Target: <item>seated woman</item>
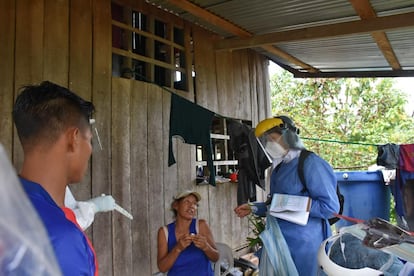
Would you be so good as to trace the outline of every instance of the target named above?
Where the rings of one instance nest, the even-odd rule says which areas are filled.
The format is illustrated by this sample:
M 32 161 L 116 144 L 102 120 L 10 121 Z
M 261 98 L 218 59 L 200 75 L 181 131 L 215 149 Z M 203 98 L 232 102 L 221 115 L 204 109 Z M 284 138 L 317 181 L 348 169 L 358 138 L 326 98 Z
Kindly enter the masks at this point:
M 165 226 L 161 227 L 158 231 L 158 248 L 157 261 L 158 267 L 161 272 L 168 272 L 168 276 L 175 275 L 198 275 L 213 276 L 214 274 L 211 262 L 217 262 L 219 255 L 216 245 L 209 227 L 206 220 L 193 218 L 196 216 L 198 203 L 201 199 L 200 193 L 192 191 L 184 191 L 176 196 L 171 204 L 172 210 L 174 213 L 175 221 Z

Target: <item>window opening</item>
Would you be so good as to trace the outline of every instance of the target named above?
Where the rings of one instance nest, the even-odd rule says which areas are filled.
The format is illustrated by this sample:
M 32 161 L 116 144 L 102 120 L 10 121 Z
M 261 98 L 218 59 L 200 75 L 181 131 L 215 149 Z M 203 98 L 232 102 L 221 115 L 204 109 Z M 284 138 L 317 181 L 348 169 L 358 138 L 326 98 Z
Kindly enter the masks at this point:
M 235 151 L 232 147 L 227 127 L 229 119 L 215 117 L 213 120 L 211 130 L 211 137 L 213 161 L 216 177 L 216 183 L 230 182 L 230 175 L 233 173 L 238 171 L 238 162 Z M 196 173 L 197 177 L 196 180 L 197 184 L 207 184 L 210 173 L 208 170 L 207 164 L 206 151 L 202 145 L 196 145 Z M 250 126 L 252 125 L 250 121 L 241 121 Z
M 185 47 L 186 36 L 190 37 L 190 33 L 186 33 L 182 27 L 177 26 L 171 22 L 165 22 L 161 19 L 154 16 L 149 12 L 148 7 L 141 10 L 136 9 L 132 7 L 122 6 L 116 3 L 112 3 L 111 7 L 112 11 L 112 76 L 121 77 L 144 81 L 154 82 L 159 85 L 184 91 L 188 91 L 188 81 L 193 81 L 188 79 L 188 75 L 192 75 L 193 66 L 186 63 L 186 57 L 192 50 Z

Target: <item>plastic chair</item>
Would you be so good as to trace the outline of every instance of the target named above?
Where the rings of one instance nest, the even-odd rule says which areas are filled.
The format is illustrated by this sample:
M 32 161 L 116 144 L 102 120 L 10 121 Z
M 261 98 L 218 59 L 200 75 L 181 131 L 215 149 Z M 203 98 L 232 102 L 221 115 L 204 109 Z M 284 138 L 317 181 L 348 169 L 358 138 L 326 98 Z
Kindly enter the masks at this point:
M 228 275 L 233 267 L 234 269 L 234 259 L 232 250 L 227 244 L 218 242 L 217 241 L 216 245 L 219 252 L 219 258 L 216 263 L 215 261 L 214 268 L 214 275 L 217 276 L 221 276 Z M 222 272 L 222 269 L 224 269 L 224 272 Z

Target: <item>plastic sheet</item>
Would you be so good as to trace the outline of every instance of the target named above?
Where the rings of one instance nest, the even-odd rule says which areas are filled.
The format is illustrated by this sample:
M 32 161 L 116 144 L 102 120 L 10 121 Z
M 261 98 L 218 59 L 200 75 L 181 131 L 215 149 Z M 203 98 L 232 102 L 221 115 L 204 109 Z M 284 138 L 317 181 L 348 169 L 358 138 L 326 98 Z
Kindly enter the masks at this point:
M 260 259 L 259 266 L 260 275 L 273 276 L 271 275 L 280 276 L 297 276 L 298 274 L 296 267 L 291 257 L 289 249 L 281 231 L 278 224 L 277 219 L 272 216 L 268 214 L 266 218 L 266 229 L 260 234 L 263 244 L 263 248 Z
M 57 276 L 62 275 L 56 260 L 45 229 L 38 216 L 22 188 L 15 171 L 6 154 L 2 145 L 0 143 L 0 207 L 1 211 L 0 216 L 0 275 L 22 275 Z
M 396 255 L 403 260 L 414 263 L 414 243 L 413 238 L 409 233 L 395 225 L 392 225 L 388 222 L 380 218 L 376 218 L 365 223 L 361 223 L 346 227 L 341 228 L 340 233 L 349 233 L 362 240 L 365 245 L 373 247 L 390 254 Z

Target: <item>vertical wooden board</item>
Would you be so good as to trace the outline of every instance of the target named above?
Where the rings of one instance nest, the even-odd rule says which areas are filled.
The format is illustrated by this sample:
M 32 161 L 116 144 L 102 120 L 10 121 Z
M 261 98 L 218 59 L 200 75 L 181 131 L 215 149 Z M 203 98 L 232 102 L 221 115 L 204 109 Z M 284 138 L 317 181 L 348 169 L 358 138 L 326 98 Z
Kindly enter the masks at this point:
M 131 169 L 130 162 L 130 154 L 131 150 L 130 145 L 130 107 L 131 79 L 113 78 L 112 83 L 112 140 L 111 138 L 112 146 L 112 194 L 117 203 L 127 210 L 131 210 L 130 183 L 130 173 Z M 114 271 L 114 275 L 132 275 L 132 247 L 131 222 L 129 219 L 117 212 L 113 212 L 113 240 L 114 248 L 113 253 Z
M 272 114 L 271 102 L 270 93 L 271 95 L 270 86 L 269 72 L 268 69 L 269 61 L 263 57 L 262 58 L 261 66 L 262 70 L 263 82 L 264 89 L 263 94 L 265 101 L 265 109 L 267 117 L 271 116 Z
M 49 80 L 63 86 L 67 87 L 68 81 L 68 76 L 69 64 L 68 60 L 69 50 L 69 0 L 45 0 L 44 39 L 44 61 L 43 76 L 45 80 Z
M 205 219 L 210 225 L 211 220 L 210 219 L 211 208 L 211 204 L 216 204 L 213 202 L 211 202 L 209 195 L 209 190 L 211 189 L 215 189 L 215 187 L 213 187 L 209 184 L 204 184 L 200 185 L 196 185 L 193 190 L 197 191 L 201 196 L 201 200 L 199 203 L 197 214 L 197 218 L 201 219 Z
M 238 110 L 239 108 L 240 112 L 238 119 L 249 120 L 251 116 L 251 112 L 250 89 L 250 80 L 251 76 L 249 74 L 249 60 L 248 56 L 249 50 L 241 50 L 240 53 L 240 60 L 241 76 L 241 80 L 240 84 L 241 90 L 239 105 Z
M 239 50 L 237 51 L 233 51 L 232 54 L 232 68 L 233 82 L 234 100 L 233 104 L 235 111 L 235 118 L 241 118 L 241 117 L 242 111 L 241 113 L 240 107 L 242 104 L 243 97 L 242 96 L 243 92 L 243 88 L 242 83 L 243 83 L 241 67 L 242 66 L 241 59 L 241 51 Z
M 231 63 L 232 65 L 232 53 L 225 51 L 220 51 L 215 53 L 216 63 L 217 80 L 218 102 L 218 113 L 224 116 L 236 118 L 236 111 L 237 109 L 234 105 L 235 100 L 236 102 L 237 97 L 234 93 L 233 86 L 233 74 L 231 74 L 232 70 Z
M 68 85 L 70 89 L 86 100 L 92 100 L 92 4 L 90 0 L 72 0 L 70 3 L 69 20 L 70 24 L 69 31 L 69 81 Z M 92 164 L 87 172 L 80 185 L 72 185 L 71 190 L 77 200 L 86 200 L 92 196 L 91 179 L 91 174 Z M 93 138 L 93 145 L 94 151 L 99 150 L 99 145 L 96 143 L 98 139 Z M 97 135 L 94 131 L 94 136 L 98 136 Z
M 44 28 L 44 7 L 43 0 L 16 0 L 16 39 L 15 62 L 15 85 L 17 89 L 24 85 L 40 82 L 43 78 L 43 45 Z
M 230 243 L 232 248 L 237 248 L 240 243 L 244 242 L 245 236 L 241 234 L 236 243 L 234 241 L 234 233 L 240 231 L 239 229 L 232 228 L 234 224 L 231 222 L 235 220 L 239 220 L 239 219 L 233 209 L 237 207 L 237 183 L 228 183 L 227 187 L 227 198 L 225 207 L 227 211 L 227 219 L 228 229 L 224 230 L 224 234 L 226 239 L 226 241 L 231 241 Z M 240 232 L 244 233 L 244 231 L 242 228 Z
M 162 111 L 162 90 L 154 85 L 150 85 L 148 89 L 148 163 L 149 197 L 149 203 L 150 207 L 149 211 L 150 223 L 151 256 L 151 263 L 152 271 L 157 271 L 157 232 L 160 226 L 164 225 L 164 209 L 163 168 L 164 156 L 162 152 L 163 148 L 163 141 L 165 136 L 163 132 Z
M 197 27 L 193 27 L 194 55 L 194 62 L 196 77 L 196 103 L 206 108 L 216 112 L 218 105 L 218 99 L 216 81 L 216 75 L 215 56 L 213 47 L 214 37 L 212 33 Z
M 13 74 L 14 70 L 15 24 L 16 4 L 14 0 L 5 0 L 0 2 L 0 37 L 2 42 L 0 44 L 0 61 L 1 59 L 0 73 L 0 142 L 9 158 L 11 159 L 12 155 L 13 135 L 13 124 L 11 115 L 14 101 L 14 97 Z
M 257 96 L 258 100 L 257 102 L 259 109 L 258 120 L 257 122 L 271 116 L 272 114 L 271 106 L 270 91 L 270 83 L 267 65 L 268 65 L 268 62 L 263 56 L 261 62 L 258 62 L 257 67 L 257 75 L 259 76 L 257 80 Z
M 92 99 L 96 107 L 97 111 L 95 115 L 96 121 L 96 125 L 99 129 L 101 142 L 103 147 L 102 151 L 94 152 L 92 156 L 92 195 L 96 196 L 104 193 L 111 194 L 111 125 L 111 66 L 111 17 L 110 0 L 93 0 L 93 52 Z M 100 275 L 112 275 L 113 268 L 112 241 L 112 221 L 110 215 L 97 215 L 93 224 L 93 242 L 98 259 Z
M 166 91 L 162 91 L 162 98 L 163 112 L 162 114 L 163 130 L 162 134 L 163 138 L 163 160 L 162 164 L 164 177 L 163 186 L 164 191 L 163 198 L 164 208 L 163 206 L 164 214 L 164 224 L 171 222 L 172 218 L 172 213 L 170 209 L 170 205 L 172 201 L 173 197 L 178 191 L 178 166 L 181 162 L 178 157 L 181 156 L 180 151 L 178 148 L 178 144 L 181 144 L 174 138 L 172 138 L 173 153 L 177 163 L 176 163 L 168 167 L 169 140 L 169 128 L 171 104 L 171 93 Z
M 193 70 L 193 41 L 191 36 L 192 30 L 191 24 L 186 21 L 184 21 L 184 36 L 185 58 L 185 65 L 187 77 L 187 81 L 188 91 L 189 97 L 194 98 L 194 88 L 192 72 Z
M 15 53 L 15 67 L 14 78 L 15 82 L 14 87 L 16 96 L 19 92 L 20 88 L 25 85 L 39 83 L 43 78 L 43 60 L 44 10 L 43 0 L 16 0 L 16 20 Z M 14 165 L 19 172 L 23 161 L 23 152 L 16 133 L 12 135 L 17 138 L 13 140 L 13 161 Z
M 255 80 L 256 84 L 256 96 L 255 94 L 258 110 L 258 111 L 255 117 L 253 117 L 252 123 L 254 127 L 261 120 L 266 118 L 265 113 L 265 98 L 263 92 L 264 94 L 265 88 L 264 90 L 262 79 L 263 81 L 263 75 L 262 77 L 263 72 L 262 67 L 260 62 L 256 62 L 257 79 Z
M 226 243 L 230 246 L 229 240 L 230 242 L 235 231 L 233 231 L 231 222 L 231 218 L 234 214 L 233 210 L 235 206 L 231 206 L 231 197 L 233 196 L 231 186 L 235 184 L 232 183 L 217 183 L 218 186 L 210 188 L 209 198 L 210 202 L 210 226 L 213 233 L 214 239 L 218 242 L 222 242 Z
M 252 61 L 251 70 L 254 70 L 255 74 L 255 78 L 251 80 L 252 85 L 256 86 L 254 90 L 251 94 L 252 108 L 252 115 L 251 119 L 252 123 L 252 126 L 255 127 L 258 121 L 260 111 L 259 102 L 259 95 L 261 95 L 263 90 L 262 76 L 261 75 L 262 69 L 261 71 L 262 62 L 261 55 L 256 54 L 252 54 Z
M 177 141 L 177 147 L 178 151 L 177 156 L 178 179 L 179 187 L 182 189 L 189 189 L 194 190 L 196 174 L 195 157 L 195 145 L 184 143 L 181 141 Z
M 246 238 L 248 235 L 248 221 L 247 217 L 243 218 L 238 218 L 233 212 L 233 214 L 230 218 L 230 222 L 232 230 L 234 234 L 231 238 L 231 244 L 232 248 L 237 248 L 246 243 Z M 231 188 L 232 190 L 231 194 L 234 195 L 230 197 L 229 204 L 232 206 L 234 206 L 233 209 L 237 206 L 237 185 L 233 185 Z
M 133 273 L 130 275 L 151 275 L 151 246 L 153 246 L 149 237 L 151 233 L 149 225 L 150 219 L 149 208 L 150 210 L 149 201 L 150 196 L 149 194 L 148 167 L 148 132 L 147 125 L 148 119 L 147 110 L 148 94 L 147 89 L 149 84 L 142 82 L 138 82 L 134 81 L 132 86 L 131 97 L 131 150 L 131 206 L 134 219 L 131 223 L 132 225 L 132 244 L 133 266 Z
M 260 121 L 271 116 L 270 87 L 270 82 L 268 78 L 264 74 L 268 74 L 268 59 L 262 55 L 255 53 L 254 56 L 254 65 L 256 73 L 256 77 L 254 81 L 256 88 L 255 94 L 252 94 L 252 106 L 256 106 L 256 112 L 252 111 L 252 124 L 254 128 L 259 121 Z M 257 201 L 265 201 L 269 190 L 269 177 L 266 176 L 265 190 L 257 187 Z M 266 173 L 271 171 L 268 169 Z
M 249 81 L 248 83 L 250 77 L 247 70 L 248 62 L 246 55 L 246 51 L 243 50 L 233 51 L 233 80 L 234 90 L 236 94 L 235 96 L 235 100 L 233 104 L 235 111 L 235 118 L 247 120 L 249 118 L 247 114 L 250 114 L 251 111 L 250 106 L 250 100 L 246 99 L 249 92 Z
M 260 57 L 258 54 L 252 51 L 248 51 L 249 61 L 249 70 L 250 80 L 249 78 L 250 91 L 249 98 L 250 96 L 251 108 L 250 121 L 257 121 L 258 114 L 257 97 L 257 86 L 258 80 L 257 82 L 258 77 L 257 70 L 258 57 Z M 255 127 L 255 124 L 252 126 Z
M 91 100 L 92 96 L 92 15 L 92 5 L 91 0 L 71 0 L 70 5 L 69 51 L 69 87 L 75 91 L 84 99 Z

